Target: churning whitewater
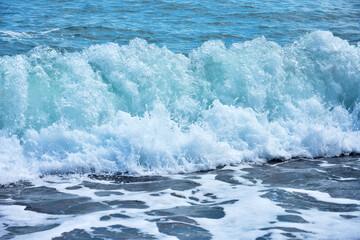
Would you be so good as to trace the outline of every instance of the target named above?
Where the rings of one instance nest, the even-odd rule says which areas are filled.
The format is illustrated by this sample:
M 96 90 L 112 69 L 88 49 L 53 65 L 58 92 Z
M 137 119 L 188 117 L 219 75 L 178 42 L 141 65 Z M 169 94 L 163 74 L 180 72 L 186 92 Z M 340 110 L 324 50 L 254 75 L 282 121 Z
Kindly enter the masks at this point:
M 166 48 L 150 44 L 141 39 L 134 39 L 128 45 L 120 46 L 114 43 L 91 46 L 80 52 L 67 52 L 43 46 L 37 47 L 26 54 L 0 57 L 0 183 L 28 180 L 47 173 L 127 172 L 137 174 L 155 174 L 193 171 L 213 168 L 219 165 L 244 162 L 260 162 L 275 158 L 335 156 L 352 153 L 360 153 L 360 99 L 360 46 L 354 46 L 328 32 L 316 31 L 302 37 L 292 44 L 284 46 L 268 41 L 264 37 L 226 47 L 222 41 L 208 41 L 187 56 L 172 52 Z

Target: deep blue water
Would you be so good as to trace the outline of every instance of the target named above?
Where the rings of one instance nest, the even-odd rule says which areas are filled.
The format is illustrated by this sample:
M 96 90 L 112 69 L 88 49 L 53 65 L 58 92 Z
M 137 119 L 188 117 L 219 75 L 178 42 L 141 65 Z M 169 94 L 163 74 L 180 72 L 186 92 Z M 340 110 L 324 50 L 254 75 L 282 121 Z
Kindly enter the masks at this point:
M 83 0 L 77 1 L 56 1 L 36 0 L 32 1 L 10 0 L 1 0 L 0 5 L 0 55 L 11 55 L 28 51 L 38 45 L 45 45 L 70 51 L 79 50 L 97 43 L 115 42 L 122 45 L 137 37 L 144 39 L 159 46 L 166 45 L 168 49 L 176 52 L 187 53 L 191 50 L 200 46 L 203 42 L 213 39 L 221 39 L 228 45 L 237 42 L 242 42 L 263 36 L 282 45 L 290 43 L 307 33 L 317 30 L 329 30 L 336 36 L 355 44 L 360 40 L 360 3 L 356 0 L 341 0 L 337 1 L 323 0 L 316 1 L 308 0 L 297 1 L 293 0 L 276 1 L 246 0 L 234 0 L 230 1 L 220 0 L 191 1 L 185 0 L 166 0 L 88 1 Z

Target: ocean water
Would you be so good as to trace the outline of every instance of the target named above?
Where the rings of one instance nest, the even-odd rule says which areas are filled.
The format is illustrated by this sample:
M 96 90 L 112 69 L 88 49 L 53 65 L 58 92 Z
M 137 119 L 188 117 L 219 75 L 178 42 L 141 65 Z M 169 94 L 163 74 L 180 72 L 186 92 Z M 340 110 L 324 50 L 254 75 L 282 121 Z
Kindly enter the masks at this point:
M 296 238 L 327 239 L 360 239 L 359 196 L 360 167 L 358 157 L 360 149 L 360 4 L 356 1 L 190 1 L 149 1 L 145 0 L 123 1 L 32 1 L 2 0 L 0 4 L 0 218 L 0 238 L 32 239 L 51 238 L 59 239 L 122 238 L 115 233 L 122 232 L 125 239 L 158 238 L 200 239 L 221 238 L 221 229 L 227 229 L 227 239 L 279 239 Z M 241 225 L 241 218 L 235 212 L 246 217 L 253 226 Z M 92 224 L 74 225 L 87 219 L 101 219 Z M 148 182 L 161 185 L 159 189 L 149 190 Z M 268 176 L 284 173 L 276 180 Z M 341 189 L 340 193 L 331 191 L 332 186 Z M 164 196 L 164 201 L 157 203 L 158 196 Z M 257 204 L 262 206 L 259 211 L 253 210 Z M 242 227 L 234 231 L 234 223 Z M 282 161 L 285 165 L 270 165 Z M 317 216 L 323 213 L 322 222 Z
M 355 45 L 360 41 L 359 32 L 359 2 L 355 0 L 341 0 L 337 1 L 321 0 L 317 1 L 305 0 L 296 1 L 292 0 L 276 1 L 244 0 L 233 0 L 229 1 L 217 0 L 192 1 L 182 0 L 165 0 L 87 1 L 83 0 L 75 1 L 58 0 L 54 1 L 36 0 L 30 2 L 18 0 L 1 0 L 0 5 L 0 50 L 0 55 L 12 55 L 26 52 L 39 45 L 44 45 L 59 49 L 64 49 L 70 51 L 80 51 L 85 47 L 112 42 L 122 45 L 128 45 L 129 41 L 137 37 L 141 38 L 160 47 L 165 46 L 173 52 L 187 54 L 209 40 L 223 40 L 227 45 L 252 40 L 257 37 L 265 36 L 269 40 L 282 45 L 292 43 L 305 34 L 317 30 L 327 30 L 332 32 L 337 36 Z

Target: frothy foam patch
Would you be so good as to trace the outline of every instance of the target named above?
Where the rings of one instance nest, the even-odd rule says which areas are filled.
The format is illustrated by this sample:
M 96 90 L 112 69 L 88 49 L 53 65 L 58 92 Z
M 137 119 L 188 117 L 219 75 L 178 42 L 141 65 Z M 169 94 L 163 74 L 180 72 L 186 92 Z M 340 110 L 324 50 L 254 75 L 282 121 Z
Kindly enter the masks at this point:
M 206 42 L 187 56 L 173 53 L 165 47 L 161 48 L 140 39 L 135 39 L 123 47 L 113 43 L 92 46 L 80 52 L 68 53 L 45 47 L 38 47 L 24 55 L 0 57 L 0 93 L 1 163 L 2 183 L 53 172 L 106 172 L 123 171 L 145 174 L 194 171 L 242 161 L 259 162 L 275 158 L 337 156 L 353 152 L 360 153 L 359 121 L 360 49 L 328 32 L 317 31 L 304 36 L 294 43 L 283 47 L 262 37 L 227 47 L 220 41 Z M 22 169 L 20 176 L 15 169 Z

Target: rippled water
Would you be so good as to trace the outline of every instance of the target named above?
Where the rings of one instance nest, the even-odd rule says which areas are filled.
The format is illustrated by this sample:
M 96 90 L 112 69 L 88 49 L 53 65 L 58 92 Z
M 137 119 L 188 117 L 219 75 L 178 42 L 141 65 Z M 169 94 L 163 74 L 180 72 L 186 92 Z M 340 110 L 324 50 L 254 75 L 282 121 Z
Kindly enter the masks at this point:
M 18 53 L 22 53 L 42 44 L 57 48 L 73 51 L 98 43 L 115 42 L 121 44 L 127 44 L 131 39 L 138 37 L 161 46 L 165 45 L 172 51 L 186 53 L 195 48 L 200 46 L 203 42 L 214 39 L 221 39 L 227 44 L 249 40 L 263 35 L 269 40 L 282 44 L 290 43 L 306 33 L 316 30 L 329 30 L 335 35 L 347 40 L 352 44 L 356 44 L 360 39 L 360 5 L 357 0 L 319 1 L 304 0 L 298 1 L 289 0 L 281 1 L 246 1 L 234 0 L 230 1 L 214 0 L 199 1 L 175 0 L 157 0 L 153 1 L 141 0 L 115 1 L 51 1 L 37 0 L 31 1 L 9 0 L 1 0 L 0 5 L 0 55 L 12 55 Z

